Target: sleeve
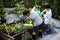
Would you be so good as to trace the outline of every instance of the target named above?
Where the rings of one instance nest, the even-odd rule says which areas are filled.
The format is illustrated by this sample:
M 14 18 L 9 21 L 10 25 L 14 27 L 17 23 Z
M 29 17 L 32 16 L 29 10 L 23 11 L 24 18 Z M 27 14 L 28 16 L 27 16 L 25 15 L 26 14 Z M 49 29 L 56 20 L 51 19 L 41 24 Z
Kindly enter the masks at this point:
M 34 6 L 30 12 L 31 13 L 33 13 L 35 11 L 35 7 Z

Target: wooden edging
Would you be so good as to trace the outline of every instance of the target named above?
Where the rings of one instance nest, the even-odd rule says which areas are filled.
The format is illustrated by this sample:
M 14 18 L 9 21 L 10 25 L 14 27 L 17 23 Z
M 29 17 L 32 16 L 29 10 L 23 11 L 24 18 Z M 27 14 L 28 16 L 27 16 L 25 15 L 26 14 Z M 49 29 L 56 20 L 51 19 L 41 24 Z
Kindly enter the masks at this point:
M 11 37 L 11 36 L 4 33 L 0 33 L 0 35 L 3 39 L 8 40 L 14 40 L 16 38 Z

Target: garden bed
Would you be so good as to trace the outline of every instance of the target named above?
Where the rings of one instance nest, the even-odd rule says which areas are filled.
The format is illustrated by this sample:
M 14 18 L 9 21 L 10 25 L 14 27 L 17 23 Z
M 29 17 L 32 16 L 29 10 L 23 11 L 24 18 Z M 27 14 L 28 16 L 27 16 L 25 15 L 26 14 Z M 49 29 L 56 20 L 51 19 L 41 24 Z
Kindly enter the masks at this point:
M 2 32 L 0 32 L 0 35 L 3 39 L 8 40 L 22 40 L 23 38 L 23 36 L 22 35 L 26 32 L 24 31 L 22 32 L 21 32 L 12 36 Z

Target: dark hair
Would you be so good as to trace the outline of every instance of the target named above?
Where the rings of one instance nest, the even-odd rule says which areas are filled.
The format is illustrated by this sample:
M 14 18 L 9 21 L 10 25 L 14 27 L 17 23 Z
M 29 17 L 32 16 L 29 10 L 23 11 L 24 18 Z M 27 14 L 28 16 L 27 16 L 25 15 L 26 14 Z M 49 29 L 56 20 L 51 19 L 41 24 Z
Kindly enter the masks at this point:
M 45 3 L 44 8 L 51 8 L 50 5 L 51 4 L 46 4 Z
M 26 9 L 23 11 L 23 15 L 26 15 L 30 13 L 31 12 L 27 9 Z

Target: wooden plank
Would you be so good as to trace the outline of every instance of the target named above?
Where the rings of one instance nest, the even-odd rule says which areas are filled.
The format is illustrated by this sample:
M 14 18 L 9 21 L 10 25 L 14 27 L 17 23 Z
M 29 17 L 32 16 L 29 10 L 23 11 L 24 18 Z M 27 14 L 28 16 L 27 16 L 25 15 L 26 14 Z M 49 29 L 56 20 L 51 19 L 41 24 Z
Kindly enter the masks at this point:
M 18 35 L 24 34 L 25 32 L 27 32 L 27 30 L 21 32 L 12 36 L 9 35 L 2 32 L 0 32 L 0 35 L 2 38 L 6 40 L 15 40 L 15 37 L 17 37 Z M 23 37 L 23 36 L 22 36 Z M 23 38 L 22 39 L 23 39 Z
M 0 35 L 3 39 L 8 40 L 14 40 L 16 38 L 11 37 L 11 36 L 4 33 L 0 33 Z

